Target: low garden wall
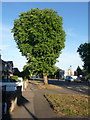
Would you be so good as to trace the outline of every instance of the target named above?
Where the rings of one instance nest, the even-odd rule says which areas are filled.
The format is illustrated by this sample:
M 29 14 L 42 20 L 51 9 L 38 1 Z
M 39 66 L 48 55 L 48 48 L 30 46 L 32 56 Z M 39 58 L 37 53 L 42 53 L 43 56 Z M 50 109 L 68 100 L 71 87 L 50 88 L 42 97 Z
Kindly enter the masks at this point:
M 20 99 L 22 95 L 21 86 L 18 86 L 16 91 L 10 92 L 6 92 L 6 97 L 7 109 L 7 113 L 11 113 L 13 110 L 14 112 L 14 110 L 17 105 L 19 99 L 20 101 Z
M 7 115 L 14 111 L 15 108 L 18 104 L 19 103 L 22 96 L 22 91 L 23 93 L 22 88 L 22 86 L 17 86 L 17 90 L 15 91 L 4 91 L 2 94 L 2 100 L 4 104 L 3 109 L 4 111 L 4 107 L 7 111 L 6 113 Z M 24 81 L 23 82 L 24 91 L 28 86 L 28 82 L 29 84 L 28 80 L 26 80 Z M 6 106 L 8 108 L 5 108 L 5 104 Z M 4 117 L 4 114 L 3 115 Z
M 15 108 L 18 102 L 18 100 L 19 102 L 22 95 L 22 87 L 20 86 L 18 86 L 16 91 L 14 92 L 12 92 L 14 93 L 10 95 L 8 103 L 9 103 L 8 109 L 9 107 L 9 112 L 12 112 Z M 24 83 L 24 90 L 28 87 L 28 83 L 29 83 L 27 79 Z

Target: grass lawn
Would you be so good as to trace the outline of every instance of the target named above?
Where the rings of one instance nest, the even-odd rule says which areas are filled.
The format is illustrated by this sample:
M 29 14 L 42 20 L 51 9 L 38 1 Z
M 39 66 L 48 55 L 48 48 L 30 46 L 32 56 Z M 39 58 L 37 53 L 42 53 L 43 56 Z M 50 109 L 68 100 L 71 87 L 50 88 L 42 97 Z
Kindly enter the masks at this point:
M 33 83 L 37 85 L 43 84 L 43 82 L 41 81 L 36 80 L 32 80 L 32 84 Z
M 48 80 L 54 80 L 58 81 L 60 79 L 48 78 Z M 41 78 L 36 78 L 38 81 L 38 79 L 43 80 L 45 79 Z
M 49 78 L 48 80 L 54 80 L 59 81 L 59 79 L 53 79 Z
M 53 108 L 55 112 L 59 113 L 61 115 L 71 115 L 78 116 L 76 115 L 81 116 L 87 116 L 89 115 L 90 117 L 90 113 L 88 111 L 89 107 L 88 102 L 88 96 L 84 95 L 76 94 L 46 94 L 44 95 L 45 97 L 48 101 L 49 102 L 51 107 Z
M 58 86 L 49 84 L 47 85 L 41 84 L 43 85 L 38 85 L 38 88 L 41 89 L 63 89 L 63 88 Z
M 63 89 L 63 88 L 58 86 L 49 84 L 45 85 L 42 81 L 33 80 L 32 83 L 36 84 L 39 89 Z

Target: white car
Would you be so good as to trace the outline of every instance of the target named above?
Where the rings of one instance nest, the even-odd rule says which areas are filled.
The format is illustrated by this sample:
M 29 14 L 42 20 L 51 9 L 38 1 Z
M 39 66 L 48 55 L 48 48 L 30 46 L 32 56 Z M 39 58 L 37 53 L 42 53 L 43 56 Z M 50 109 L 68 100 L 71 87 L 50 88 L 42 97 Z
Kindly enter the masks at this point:
M 81 79 L 77 77 L 74 81 L 77 82 L 81 82 Z
M 71 76 L 66 76 L 65 81 L 71 82 L 74 81 L 73 77 Z

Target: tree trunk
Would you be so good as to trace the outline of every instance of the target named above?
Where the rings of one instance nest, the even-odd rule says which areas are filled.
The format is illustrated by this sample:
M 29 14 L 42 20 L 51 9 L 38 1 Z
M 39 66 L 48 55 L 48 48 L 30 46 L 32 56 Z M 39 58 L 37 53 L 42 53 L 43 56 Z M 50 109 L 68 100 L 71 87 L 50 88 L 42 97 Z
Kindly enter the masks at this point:
M 44 83 L 44 84 L 48 84 L 47 74 L 45 73 L 43 73 Z

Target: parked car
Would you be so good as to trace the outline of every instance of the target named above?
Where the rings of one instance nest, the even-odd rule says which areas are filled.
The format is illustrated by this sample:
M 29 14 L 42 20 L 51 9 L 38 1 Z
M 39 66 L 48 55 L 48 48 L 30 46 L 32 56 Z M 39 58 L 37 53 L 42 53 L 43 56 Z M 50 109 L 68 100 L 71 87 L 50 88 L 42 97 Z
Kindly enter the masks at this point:
M 74 81 L 73 77 L 71 76 L 66 76 L 65 81 L 71 82 Z
M 88 79 L 89 84 L 90 83 L 90 79 Z
M 76 82 L 82 82 L 80 78 L 78 77 L 75 79 L 73 80 Z

